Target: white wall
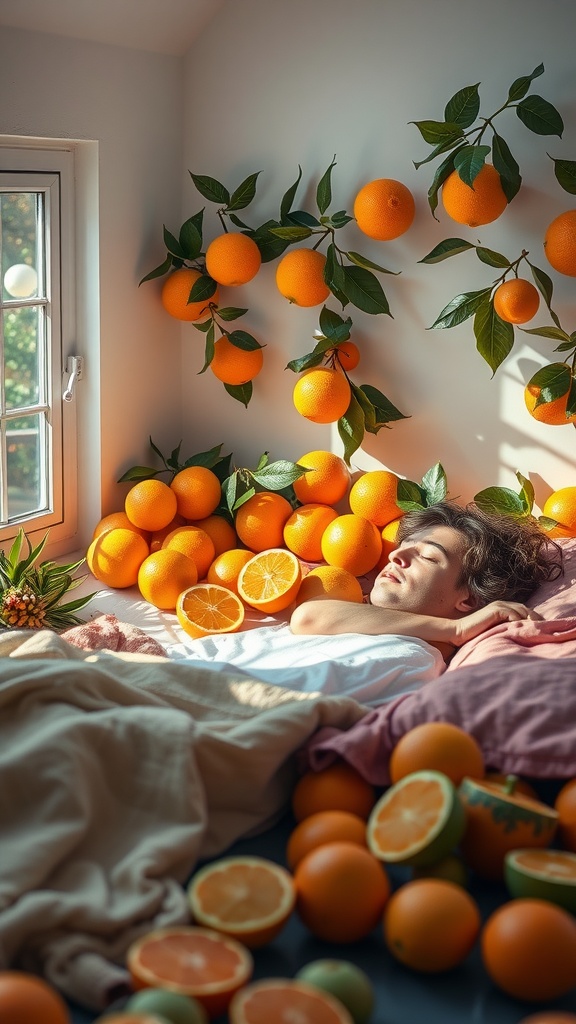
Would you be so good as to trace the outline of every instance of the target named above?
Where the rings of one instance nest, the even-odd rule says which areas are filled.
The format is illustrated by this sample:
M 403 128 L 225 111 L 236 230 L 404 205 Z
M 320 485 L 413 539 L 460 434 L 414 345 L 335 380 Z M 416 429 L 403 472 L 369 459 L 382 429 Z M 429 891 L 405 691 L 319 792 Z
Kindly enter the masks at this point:
M 161 236 L 162 222 L 175 223 L 179 218 L 182 139 L 182 59 L 4 28 L 0 34 L 0 134 L 95 141 L 79 152 L 78 168 L 88 217 L 78 224 L 78 259 L 87 262 L 86 275 L 79 273 L 79 348 L 86 356 L 86 374 L 77 394 L 82 450 L 79 467 L 81 500 L 82 544 L 86 543 L 100 514 L 121 507 L 126 488 L 114 483 L 132 463 L 150 464 L 149 435 L 166 448 L 180 431 L 179 363 L 180 359 L 179 325 L 165 315 L 151 286 L 138 288 L 138 280 L 164 258 Z
M 187 170 L 215 176 L 232 189 L 251 171 L 262 170 L 256 201 L 242 216 L 254 225 L 277 214 L 281 196 L 303 167 L 302 206 L 336 152 L 333 210 L 350 207 L 358 187 L 377 177 L 397 177 L 412 190 L 418 208 L 410 232 L 392 243 L 371 242 L 352 224 L 338 238 L 402 276 L 381 278 L 394 318 L 368 316 L 348 306 L 364 359 L 352 379 L 378 387 L 410 418 L 368 438 L 356 462 L 365 469 L 381 464 L 415 481 L 437 460 L 446 468 L 451 495 L 468 501 L 480 488 L 499 483 L 518 489 L 516 470 L 533 479 L 540 507 L 550 490 L 576 482 L 576 437 L 572 426 L 551 427 L 534 422 L 524 408 L 523 387 L 538 366 L 551 360 L 553 343 L 516 332 L 514 351 L 494 376 L 476 350 L 471 321 L 448 331 L 426 331 L 445 304 L 458 293 L 488 286 L 498 274 L 469 253 L 432 267 L 416 263 L 442 239 L 456 235 L 516 257 L 524 247 L 533 262 L 554 278 L 555 308 L 567 330 L 575 329 L 574 280 L 553 272 L 546 260 L 541 243 L 549 221 L 576 203 L 556 182 L 547 152 L 558 158 L 576 159 L 576 121 L 573 44 L 576 28 L 574 0 L 483 0 L 353 0 L 246 0 L 228 4 L 187 57 L 183 218 L 206 204 L 207 241 L 220 231 L 214 211 L 195 191 Z M 227 396 L 213 375 L 195 376 L 202 365 L 201 335 L 190 325 L 183 327 L 183 384 L 184 434 L 190 453 L 223 441 L 242 464 L 251 464 L 265 448 L 273 458 L 294 458 L 315 447 L 342 448 L 335 429 L 307 423 L 294 410 L 291 397 L 295 376 L 284 368 L 288 360 L 310 350 L 319 310 L 291 307 L 274 288 L 274 264 L 268 264 L 246 288 L 227 291 L 221 300 L 250 308 L 244 324 L 266 345 L 265 368 L 254 384 L 255 396 L 247 411 Z M 416 170 L 412 164 L 431 152 L 411 120 L 442 119 L 445 103 L 457 89 L 480 81 L 481 114 L 490 115 L 505 101 L 511 81 L 531 71 L 542 61 L 546 71 L 530 89 L 556 105 L 565 120 L 565 139 L 536 137 L 508 110 L 495 122 L 520 164 L 525 185 L 500 220 L 475 232 L 452 222 L 440 206 L 436 223 L 425 198 L 439 160 Z M 544 306 L 529 327 L 551 322 Z

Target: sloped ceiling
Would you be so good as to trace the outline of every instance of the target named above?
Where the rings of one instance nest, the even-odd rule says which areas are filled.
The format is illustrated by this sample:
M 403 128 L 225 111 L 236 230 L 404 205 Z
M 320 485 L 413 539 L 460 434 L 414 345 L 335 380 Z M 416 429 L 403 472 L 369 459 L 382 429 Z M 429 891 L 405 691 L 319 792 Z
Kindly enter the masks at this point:
M 226 0 L 0 0 L 0 32 L 2 26 L 58 35 L 71 38 L 132 48 L 162 54 L 180 56 L 185 54 L 207 23 L 218 14 Z

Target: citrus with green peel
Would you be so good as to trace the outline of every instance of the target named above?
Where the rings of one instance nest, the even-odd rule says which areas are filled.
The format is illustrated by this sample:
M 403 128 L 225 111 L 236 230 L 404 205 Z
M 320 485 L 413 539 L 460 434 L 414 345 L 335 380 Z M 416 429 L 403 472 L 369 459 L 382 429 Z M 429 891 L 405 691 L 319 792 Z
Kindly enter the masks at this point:
M 296 980 L 303 981 L 339 999 L 351 1015 L 355 1024 L 368 1024 L 374 1008 L 375 997 L 373 985 L 368 976 L 363 970 L 350 961 L 337 959 L 318 959 L 307 964 L 296 973 Z
M 192 997 L 188 996 L 162 988 L 149 988 L 140 990 L 130 997 L 122 1011 L 126 1013 L 149 1014 L 163 1018 L 171 1024 L 207 1024 L 208 1018 L 206 1011 L 202 1005 Z
M 511 851 L 505 856 L 504 871 L 504 880 L 512 897 L 534 897 L 544 899 L 557 904 L 576 914 L 576 853 L 558 850 L 525 848 Z
M 464 834 L 466 823 L 464 808 L 452 781 L 443 773 L 431 770 L 421 770 L 407 775 L 388 789 L 375 805 L 368 820 L 367 835 L 369 849 L 380 860 L 391 863 L 419 866 L 434 864 L 452 852 Z

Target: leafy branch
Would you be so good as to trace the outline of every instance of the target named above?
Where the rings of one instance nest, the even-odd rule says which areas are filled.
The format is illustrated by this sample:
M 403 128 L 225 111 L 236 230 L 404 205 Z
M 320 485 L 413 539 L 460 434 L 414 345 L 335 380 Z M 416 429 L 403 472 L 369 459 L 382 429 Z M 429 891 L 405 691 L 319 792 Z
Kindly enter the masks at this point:
M 537 389 L 538 393 L 534 407 L 552 402 L 567 395 L 566 408 L 566 421 L 576 415 L 576 330 L 570 334 L 563 329 L 557 317 L 553 317 L 556 326 L 543 326 L 529 329 L 521 328 L 524 333 L 542 337 L 559 343 L 553 351 L 565 354 L 564 361 L 550 363 L 540 368 L 529 381 L 527 387 Z
M 480 117 L 479 83 L 465 87 L 453 95 L 445 106 L 443 121 L 429 120 L 413 121 L 425 142 L 433 146 L 432 152 L 424 159 L 413 164 L 417 168 L 445 153 L 449 153 L 438 167 L 428 192 L 428 201 L 433 217 L 438 204 L 438 191 L 449 175 L 455 170 L 463 182 L 471 187 L 491 152 L 493 166 L 498 173 L 508 204 L 520 189 L 522 180 L 519 167 L 506 142 L 494 126 L 495 118 L 508 109 L 514 109 L 518 118 L 529 130 L 538 135 L 562 135 L 564 128 L 562 117 L 553 105 L 538 95 L 527 95 L 533 80 L 544 73 L 544 64 L 539 64 L 530 75 L 517 78 L 510 87 L 506 101 L 488 117 Z M 487 131 L 492 134 L 491 145 L 481 144 Z M 564 178 L 566 171 L 561 168 L 561 173 Z
M 445 306 L 429 329 L 446 329 L 459 325 L 474 315 L 474 332 L 478 351 L 495 373 L 514 345 L 514 330 L 512 324 L 502 319 L 494 310 L 494 296 L 497 289 L 509 275 L 517 278 L 519 268 L 523 261 L 529 266 L 536 286 L 543 297 L 553 320 L 559 326 L 558 318 L 551 307 L 553 285 L 549 276 L 529 261 L 527 250 L 522 250 L 520 256 L 513 260 L 496 251 L 480 245 L 474 245 L 461 238 L 448 238 L 441 242 L 419 262 L 427 264 L 435 264 L 469 250 L 474 250 L 481 263 L 504 271 L 488 287 L 459 294 Z
M 249 311 L 245 309 L 236 307 L 216 307 L 212 305 L 209 308 L 209 316 L 206 320 L 194 323 L 194 327 L 206 335 L 205 344 L 205 357 L 204 364 L 199 374 L 204 373 L 211 364 L 215 353 L 216 329 L 221 337 L 226 337 L 232 345 L 243 351 L 251 351 L 264 347 L 248 332 L 241 330 L 228 331 L 219 321 L 230 322 L 239 318 Z M 252 396 L 253 391 L 252 380 L 239 385 L 223 384 L 227 393 L 247 407 Z
M 289 362 L 285 368 L 297 373 L 306 371 L 323 363 L 332 367 L 338 364 L 350 386 L 351 396 L 348 408 L 342 417 L 337 421 L 338 431 L 344 446 L 344 459 L 349 465 L 351 457 L 360 446 L 366 431 L 376 435 L 382 427 L 388 427 L 389 423 L 407 418 L 378 389 L 369 384 L 356 385 L 350 378 L 338 354 L 338 346 L 350 338 L 352 323 L 350 316 L 345 320 L 337 313 L 324 306 L 319 316 L 320 336 L 316 335 L 317 340 L 314 349 L 305 355 Z
M 473 500 L 480 510 L 487 514 L 506 515 L 518 519 L 529 517 L 536 518 L 545 531 L 549 531 L 558 525 L 557 521 L 547 516 L 533 517 L 534 495 L 534 489 L 532 483 L 518 471 L 516 476 L 521 488 L 517 494 L 510 488 L 499 486 L 489 487 L 479 492 L 474 496 Z
M 386 274 L 396 274 L 355 251 L 342 248 L 336 243 L 336 233 L 354 219 L 344 210 L 328 213 L 332 200 L 332 172 L 337 163 L 335 157 L 318 182 L 315 195 L 316 209 L 314 213 L 303 210 L 291 210 L 302 175 L 300 166 L 297 179 L 284 194 L 281 203 L 279 221 L 269 220 L 259 228 L 253 236 L 260 246 L 262 237 L 272 236 L 267 248 L 268 260 L 281 255 L 289 245 L 299 243 L 317 236 L 313 246 L 314 251 L 326 242 L 326 261 L 324 269 L 324 281 L 343 309 L 350 303 L 362 311 L 373 315 L 382 314 L 391 315 L 388 300 L 380 283 L 373 271 Z
M 241 506 L 258 492 L 267 491 L 273 491 L 281 494 L 296 508 L 300 503 L 295 496 L 292 484 L 307 471 L 305 467 L 287 460 L 280 460 L 270 463 L 267 451 L 261 455 L 255 470 L 246 467 L 236 468 L 224 481 L 222 487 L 223 498 L 229 512 L 232 516 Z

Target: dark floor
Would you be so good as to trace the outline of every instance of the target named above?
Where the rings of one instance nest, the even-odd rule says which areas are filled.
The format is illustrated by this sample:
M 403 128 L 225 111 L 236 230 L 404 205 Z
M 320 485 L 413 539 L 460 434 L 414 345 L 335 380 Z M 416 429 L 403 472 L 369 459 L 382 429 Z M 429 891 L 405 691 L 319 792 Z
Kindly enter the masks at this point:
M 370 976 L 375 986 L 376 1004 L 371 1024 L 518 1024 L 526 1016 L 539 1010 L 550 1009 L 576 1013 L 576 989 L 568 996 L 546 1005 L 521 1003 L 506 996 L 492 984 L 483 967 L 478 943 L 464 964 L 442 975 L 430 976 L 413 972 L 396 962 L 385 948 L 380 928 L 362 942 L 348 946 L 336 946 L 313 939 L 294 913 L 284 930 L 268 947 L 254 951 L 255 978 L 275 976 L 291 977 L 307 962 L 322 957 L 347 959 L 361 966 Z M 284 853 L 287 837 L 295 822 L 287 817 L 276 828 L 257 838 L 238 842 L 228 853 L 254 853 L 284 863 Z M 478 902 L 484 919 L 497 906 L 510 897 L 503 885 L 487 883 L 472 879 L 469 890 Z M 97 1016 L 73 1006 L 73 1024 L 90 1024 Z M 406 869 L 389 870 L 393 886 L 407 880 L 409 876 Z M 226 1024 L 227 1018 L 222 1016 L 213 1024 Z

